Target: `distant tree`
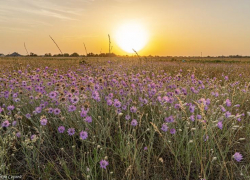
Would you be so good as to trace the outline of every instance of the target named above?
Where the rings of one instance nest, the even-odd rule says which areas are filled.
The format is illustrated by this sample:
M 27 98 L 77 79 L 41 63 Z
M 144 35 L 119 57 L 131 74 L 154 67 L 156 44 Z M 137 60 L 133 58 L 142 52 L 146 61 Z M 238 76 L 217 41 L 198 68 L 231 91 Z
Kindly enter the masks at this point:
M 68 53 L 64 53 L 63 57 L 64 56 L 65 57 L 69 57 L 70 55 Z
M 94 54 L 91 52 L 87 54 L 87 57 L 94 57 Z
M 54 54 L 53 57 L 63 57 L 63 54 Z
M 31 52 L 30 55 L 31 56 L 36 57 L 38 55 Z
M 87 57 L 117 57 L 117 55 L 113 53 L 105 53 L 95 54 L 91 52 L 92 53 L 89 53 L 88 52 Z
M 113 53 L 107 53 L 107 55 L 106 53 L 107 57 L 116 57 L 117 55 Z
M 51 57 L 52 56 L 51 53 L 47 53 L 43 56 L 47 57 Z
M 242 58 L 242 56 L 240 55 L 230 55 L 229 58 Z
M 75 52 L 76 53 L 74 53 L 69 56 L 74 57 L 79 57 L 79 54 Z

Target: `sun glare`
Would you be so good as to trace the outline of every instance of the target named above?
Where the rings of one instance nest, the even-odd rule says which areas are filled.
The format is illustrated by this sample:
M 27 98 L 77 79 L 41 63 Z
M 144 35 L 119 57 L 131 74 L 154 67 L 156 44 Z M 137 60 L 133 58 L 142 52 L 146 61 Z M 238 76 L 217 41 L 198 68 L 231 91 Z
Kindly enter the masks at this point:
M 142 25 L 135 23 L 126 23 L 128 24 L 124 24 L 118 28 L 115 36 L 116 42 L 121 49 L 129 53 L 133 53 L 134 52 L 133 49 L 137 51 L 139 51 L 143 48 L 144 48 L 148 41 L 148 34 L 146 30 Z

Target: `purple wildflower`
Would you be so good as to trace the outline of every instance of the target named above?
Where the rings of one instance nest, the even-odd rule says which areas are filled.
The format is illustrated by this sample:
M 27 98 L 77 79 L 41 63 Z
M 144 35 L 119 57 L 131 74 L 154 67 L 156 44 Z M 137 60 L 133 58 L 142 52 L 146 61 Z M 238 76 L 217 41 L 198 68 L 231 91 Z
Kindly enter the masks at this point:
M 170 133 L 173 134 L 177 133 L 175 132 L 177 131 L 173 128 L 174 129 L 170 129 Z
M 80 139 L 84 140 L 87 139 L 88 135 L 89 134 L 85 131 L 81 131 L 80 134 Z
M 132 113 L 136 113 L 137 109 L 135 106 L 132 106 L 130 109 L 130 110 Z
M 16 126 L 17 122 L 18 121 L 13 121 L 12 124 L 12 126 Z
M 75 129 L 73 128 L 69 128 L 68 131 L 67 131 L 70 136 L 71 136 L 75 134 Z
M 217 124 L 217 127 L 222 130 L 223 126 L 222 120 L 221 122 L 220 120 Z
M 130 115 L 126 115 L 125 118 L 126 120 L 130 120 L 131 116 L 130 118 Z
M 206 105 L 210 105 L 211 102 L 209 98 L 207 98 L 206 103 Z
M 113 100 L 109 99 L 107 101 L 107 105 L 110 106 L 111 106 L 113 102 L 111 101 Z
M 4 120 L 6 121 L 2 122 L 2 127 L 8 127 L 10 124 L 8 120 Z
M 20 98 L 15 98 L 14 101 L 16 102 L 20 102 Z
M 165 132 L 168 130 L 168 126 L 166 124 L 162 124 L 161 130 Z
M 104 160 L 101 160 L 100 163 L 100 167 L 106 169 L 106 165 L 107 167 L 109 165 L 108 161 Z
M 107 96 L 110 98 L 113 98 L 113 93 L 111 93 Z
M 191 121 L 195 121 L 195 116 L 193 115 L 191 115 L 190 118 Z
M 77 104 L 79 101 L 79 97 L 77 96 L 73 96 L 75 97 L 71 98 L 71 102 L 74 104 Z
M 33 135 L 32 134 L 30 138 L 32 141 L 35 137 L 36 139 L 36 135 L 34 134 Z
M 194 113 L 195 109 L 195 107 L 196 106 L 192 105 L 189 107 L 189 111 L 192 113 Z
M 132 127 L 133 126 L 137 126 L 138 123 L 136 119 L 133 119 L 131 122 Z
M 17 132 L 16 135 L 18 138 L 22 135 L 21 134 L 20 132 Z
M 96 100 L 100 99 L 98 91 L 94 91 L 92 94 L 92 98 Z
M 228 118 L 229 118 L 229 117 L 231 114 L 228 110 L 225 114 L 225 117 Z
M 31 117 L 31 115 L 29 113 L 25 115 L 27 119 L 30 119 Z
M 55 108 L 53 111 L 55 115 L 59 115 L 61 112 L 62 111 L 58 108 Z
M 126 110 L 127 108 L 126 104 L 125 106 L 124 104 L 122 107 L 123 110 Z
M 52 99 L 56 98 L 57 95 L 55 91 L 54 93 L 53 91 L 49 93 L 49 97 Z
M 68 111 L 71 112 L 75 111 L 76 110 L 76 106 L 72 105 L 68 106 Z
M 11 105 L 6 108 L 10 111 L 11 111 L 15 109 L 16 108 L 12 105 Z
M 50 113 L 50 114 L 54 112 L 53 108 L 48 108 L 48 113 Z
M 47 124 L 47 120 L 48 119 L 44 118 L 40 120 L 41 125 L 44 126 Z
M 35 110 L 36 113 L 41 113 L 42 112 L 42 108 L 40 107 L 36 107 Z
M 80 114 L 81 117 L 86 117 L 88 112 L 84 110 L 82 110 Z
M 235 152 L 235 155 L 234 153 L 233 158 L 238 162 L 240 162 L 243 158 L 242 154 L 238 153 L 240 152 Z
M 175 89 L 175 94 L 179 95 L 181 92 L 179 88 Z
M 226 112 L 226 110 L 222 105 L 218 106 L 220 107 L 222 112 Z
M 85 119 L 86 122 L 91 123 L 92 121 L 92 117 L 91 116 L 87 116 Z
M 197 119 L 202 119 L 202 116 L 201 115 L 197 115 Z
M 171 114 L 171 116 L 165 118 L 165 122 L 170 123 L 174 122 L 174 118 Z
M 161 96 L 158 96 L 157 99 L 160 103 L 162 100 Z
M 61 133 L 63 133 L 65 131 L 65 127 L 63 126 L 59 126 L 58 128 L 58 132 Z
M 121 106 L 121 102 L 119 100 L 115 100 L 117 101 L 114 101 L 114 105 L 116 108 L 120 108 Z
M 177 109 L 180 109 L 181 108 L 180 104 L 175 104 L 175 106 L 173 106 Z
M 230 107 L 232 103 L 231 102 L 229 99 L 226 99 L 226 106 Z

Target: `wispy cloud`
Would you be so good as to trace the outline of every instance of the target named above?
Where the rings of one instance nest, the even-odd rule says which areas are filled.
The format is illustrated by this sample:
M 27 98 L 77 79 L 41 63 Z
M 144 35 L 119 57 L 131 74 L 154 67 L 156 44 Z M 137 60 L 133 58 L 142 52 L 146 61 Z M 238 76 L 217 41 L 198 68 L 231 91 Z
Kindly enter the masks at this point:
M 94 38 L 99 37 L 97 35 L 93 35 L 89 34 L 91 35 L 86 35 L 80 36 L 76 35 L 78 36 L 63 36 L 63 39 L 66 40 L 73 40 L 71 41 L 76 40 L 90 38 Z
M 9 31 L 17 33 L 19 33 L 31 31 L 30 29 L 26 28 L 11 27 L 0 27 L 0 30 L 8 31 L 9 33 Z
M 31 14 L 35 16 L 51 17 L 56 19 L 65 20 L 78 20 L 80 15 L 84 11 L 83 4 L 89 3 L 91 1 L 89 0 L 81 0 L 82 4 L 72 3 L 71 1 L 59 0 L 52 1 L 48 0 L 38 0 L 34 1 L 26 0 L 6 0 L 2 2 L 0 2 L 0 17 L 14 16 L 18 15 L 20 18 L 20 16 L 24 16 L 27 14 Z M 75 0 L 78 1 L 80 0 Z
M 26 11 L 25 12 L 33 14 L 35 14 L 43 16 L 51 17 L 63 20 L 78 20 L 74 18 L 72 18 L 70 17 L 60 13 L 58 13 L 44 9 L 40 9 L 42 10 L 36 11 L 32 10 Z

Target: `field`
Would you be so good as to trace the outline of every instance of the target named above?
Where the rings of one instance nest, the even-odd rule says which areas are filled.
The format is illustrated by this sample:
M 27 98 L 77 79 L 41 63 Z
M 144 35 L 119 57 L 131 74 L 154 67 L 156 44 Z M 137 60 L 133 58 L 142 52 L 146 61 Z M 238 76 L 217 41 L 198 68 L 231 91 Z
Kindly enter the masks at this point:
M 237 180 L 250 179 L 250 60 L 246 58 L 236 59 L 228 58 L 146 58 L 142 57 L 90 58 L 62 58 L 23 57 L 19 58 L 0 58 L 0 165 L 0 175 L 6 175 L 19 176 L 23 179 L 111 179 L 121 180 L 134 179 L 201 180 L 226 179 Z

